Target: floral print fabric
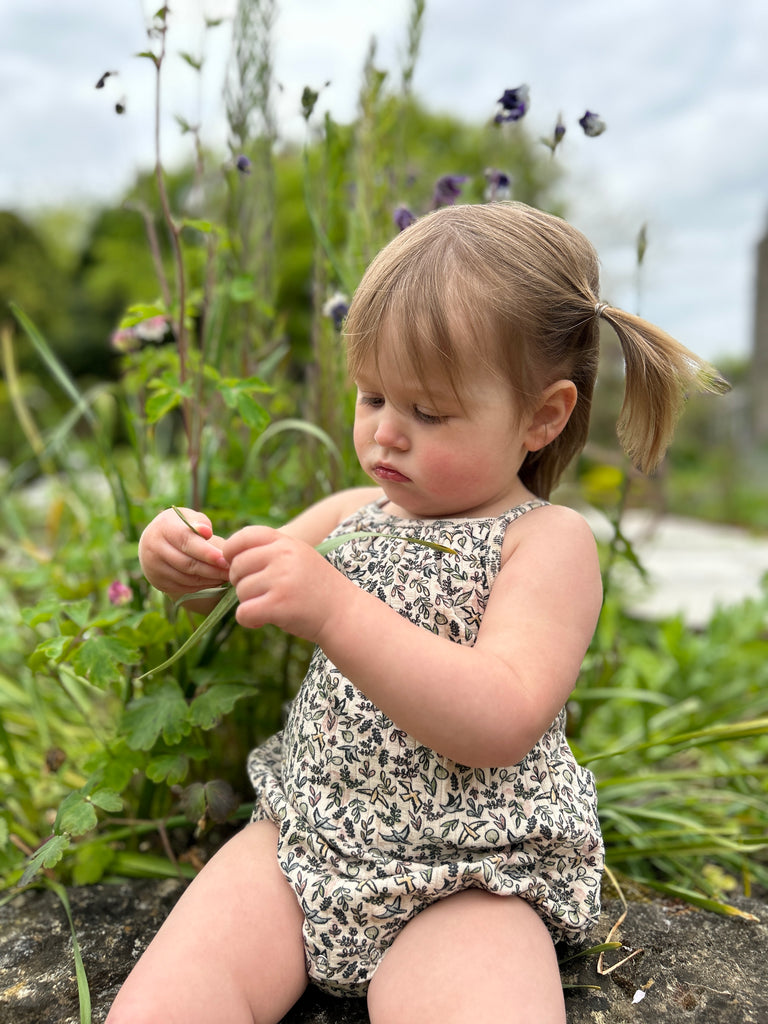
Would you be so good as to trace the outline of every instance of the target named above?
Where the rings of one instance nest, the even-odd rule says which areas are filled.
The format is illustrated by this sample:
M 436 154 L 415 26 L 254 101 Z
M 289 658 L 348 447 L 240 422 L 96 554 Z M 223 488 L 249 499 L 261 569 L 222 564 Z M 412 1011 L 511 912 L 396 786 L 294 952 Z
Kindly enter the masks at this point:
M 253 820 L 270 819 L 279 826 L 279 862 L 301 905 L 305 917 L 304 938 L 310 977 L 323 988 L 343 994 L 363 993 L 382 955 L 405 923 L 428 904 L 469 886 L 478 886 L 499 894 L 515 894 L 527 900 L 544 920 L 555 940 L 578 940 L 598 916 L 603 853 L 592 774 L 576 764 L 565 737 L 565 711 L 561 712 L 539 742 L 518 765 L 479 769 L 463 766 L 439 755 L 402 731 L 329 662 L 317 649 L 283 731 L 250 754 L 248 768 L 257 796 Z M 529 502 L 496 519 L 405 520 L 386 514 L 384 501 L 366 506 L 336 529 L 336 536 L 359 530 L 376 535 L 351 539 L 326 556 L 340 571 L 414 622 L 457 643 L 473 644 L 500 564 L 504 534 L 518 518 L 545 503 Z M 454 549 L 453 554 L 415 543 L 414 538 Z M 360 638 L 375 650 L 376 637 Z

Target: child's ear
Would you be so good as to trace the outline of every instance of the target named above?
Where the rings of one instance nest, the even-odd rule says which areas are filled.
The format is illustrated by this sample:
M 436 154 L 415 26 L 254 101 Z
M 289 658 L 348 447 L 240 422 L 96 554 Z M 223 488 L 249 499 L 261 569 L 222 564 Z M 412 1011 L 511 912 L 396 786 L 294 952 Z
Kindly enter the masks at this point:
M 557 437 L 565 427 L 576 404 L 578 393 L 575 384 L 569 380 L 559 380 L 545 389 L 540 397 L 539 403 L 529 422 L 529 426 L 525 438 L 525 447 L 530 451 L 537 451 L 543 448 Z

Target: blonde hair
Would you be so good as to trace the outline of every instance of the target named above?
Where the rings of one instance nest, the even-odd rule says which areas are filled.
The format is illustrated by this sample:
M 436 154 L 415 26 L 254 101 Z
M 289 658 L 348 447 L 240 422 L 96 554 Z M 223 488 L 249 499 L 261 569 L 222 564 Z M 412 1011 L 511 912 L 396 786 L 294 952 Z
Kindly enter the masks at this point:
M 373 260 L 354 295 L 345 325 L 349 371 L 354 379 L 364 366 L 377 361 L 383 328 L 402 366 L 428 389 L 436 372 L 443 374 L 460 398 L 463 380 L 479 363 L 510 383 L 525 415 L 548 385 L 564 378 L 573 381 L 578 391 L 577 403 L 564 430 L 542 450 L 528 453 L 519 476 L 529 490 L 546 499 L 565 469 L 586 443 L 599 353 L 599 319 L 604 318 L 616 332 L 623 351 L 626 372 L 624 400 L 616 429 L 622 446 L 638 468 L 650 473 L 663 457 L 690 387 L 719 393 L 729 387 L 716 371 L 664 332 L 639 317 L 599 302 L 599 260 L 586 236 L 560 218 L 516 202 L 445 207 L 422 217 L 394 238 Z

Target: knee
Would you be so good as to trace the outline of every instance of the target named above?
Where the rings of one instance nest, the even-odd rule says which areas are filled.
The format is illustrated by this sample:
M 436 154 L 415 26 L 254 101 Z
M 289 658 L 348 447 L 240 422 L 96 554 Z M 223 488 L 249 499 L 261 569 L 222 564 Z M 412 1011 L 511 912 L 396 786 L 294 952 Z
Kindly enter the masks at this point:
M 167 1015 L 161 1013 L 146 1000 L 137 1001 L 130 998 L 123 998 L 119 995 L 110 1009 L 106 1018 L 105 1024 L 160 1024 L 168 1021 Z

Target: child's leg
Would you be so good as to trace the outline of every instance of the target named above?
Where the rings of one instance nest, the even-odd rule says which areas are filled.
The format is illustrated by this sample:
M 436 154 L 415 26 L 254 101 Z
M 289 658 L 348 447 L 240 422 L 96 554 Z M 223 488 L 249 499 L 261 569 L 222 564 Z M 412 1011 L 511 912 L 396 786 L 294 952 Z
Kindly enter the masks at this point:
M 564 1003 L 555 949 L 545 926 L 534 910 L 519 897 L 495 895 L 479 889 L 470 889 L 445 898 L 423 910 L 404 927 L 382 959 L 368 990 L 368 1007 L 372 1024 L 465 1024 L 476 1021 L 510 1024 L 565 1024 Z
M 247 826 L 216 854 L 187 889 L 121 989 L 108 1017 L 108 1024 L 207 1024 L 217 1020 L 231 1024 L 276 1024 L 302 994 L 307 982 L 301 931 L 303 917 L 298 903 L 277 863 L 277 831 L 272 823 L 261 822 Z

